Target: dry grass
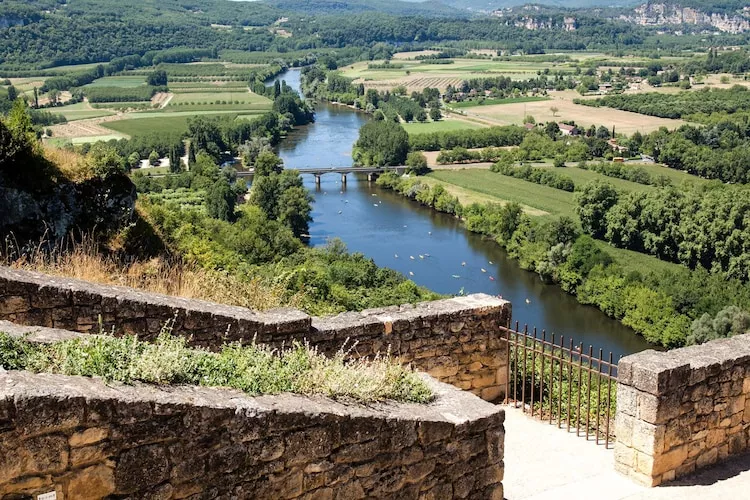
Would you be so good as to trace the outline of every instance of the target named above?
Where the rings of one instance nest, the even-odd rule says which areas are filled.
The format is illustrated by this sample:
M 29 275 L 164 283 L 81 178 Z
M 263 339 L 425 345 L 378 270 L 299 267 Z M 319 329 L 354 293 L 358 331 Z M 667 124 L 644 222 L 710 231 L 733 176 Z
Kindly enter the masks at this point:
M 45 145 L 44 150 L 44 155 L 47 160 L 54 164 L 62 175 L 67 179 L 74 182 L 82 182 L 95 176 L 94 172 L 90 165 L 86 162 L 84 156 L 75 152 L 54 147 L 49 145 Z
M 50 252 L 41 250 L 42 244 L 36 250 L 20 253 L 8 243 L 0 260 L 11 267 L 110 285 L 125 286 L 161 294 L 198 299 L 244 307 L 256 310 L 265 310 L 285 306 L 298 307 L 301 301 L 300 295 L 287 296 L 285 283 L 254 276 L 240 279 L 232 275 L 158 258 L 141 261 L 123 262 L 118 258 L 100 253 L 92 238 L 83 238 L 83 241 L 62 246 Z
M 574 91 L 550 93 L 555 100 L 483 106 L 466 109 L 467 115 L 490 119 L 500 125 L 521 124 L 524 116 L 529 115 L 533 116 L 537 122 L 556 121 L 566 121 L 571 120 L 584 127 L 603 125 L 610 129 L 614 126 L 617 132 L 631 134 L 637 131 L 647 133 L 658 129 L 663 126 L 671 130 L 677 128 L 686 122 L 685 121 L 655 117 L 608 108 L 594 108 L 573 103 L 573 99 L 580 97 Z M 556 117 L 552 115 L 551 107 L 557 107 Z

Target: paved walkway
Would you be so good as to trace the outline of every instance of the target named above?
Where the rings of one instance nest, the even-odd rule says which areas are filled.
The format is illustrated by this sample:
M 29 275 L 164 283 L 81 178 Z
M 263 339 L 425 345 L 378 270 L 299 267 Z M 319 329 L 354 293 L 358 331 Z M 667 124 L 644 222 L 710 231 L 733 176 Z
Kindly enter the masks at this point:
M 614 471 L 613 452 L 575 435 L 524 415 L 520 409 L 506 407 L 505 470 L 504 488 L 506 500 L 625 500 L 713 500 L 750 499 L 750 454 L 743 455 L 685 479 L 655 488 L 642 487 Z

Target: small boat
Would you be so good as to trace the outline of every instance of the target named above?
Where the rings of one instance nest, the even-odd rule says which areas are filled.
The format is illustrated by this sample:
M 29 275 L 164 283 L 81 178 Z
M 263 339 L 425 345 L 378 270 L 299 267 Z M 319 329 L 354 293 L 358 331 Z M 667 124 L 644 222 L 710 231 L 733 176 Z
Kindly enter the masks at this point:
M 530 301 L 527 297 L 525 300 L 526 304 L 530 304 Z
M 426 257 L 430 257 L 430 254 L 426 253 L 423 255 Z
M 410 256 L 411 261 L 412 260 L 415 260 L 414 256 Z
M 489 280 L 494 281 L 495 281 L 495 278 L 493 276 L 489 276 Z
M 410 271 L 409 274 L 410 276 L 414 276 L 414 273 Z
M 453 274 L 452 277 L 456 279 L 459 279 L 460 277 L 460 275 Z
M 491 261 L 488 262 L 490 263 L 488 264 L 493 265 L 493 262 Z
M 488 272 L 485 270 L 487 269 L 482 268 L 481 267 L 481 272 L 484 273 Z
M 394 254 L 394 258 L 398 258 L 398 254 Z
M 407 225 L 403 225 L 403 228 L 407 228 Z
M 348 200 L 344 200 L 345 203 L 348 204 Z
M 461 264 L 462 266 L 466 266 L 466 262 L 464 260 Z
M 433 233 L 430 231 L 428 231 L 428 235 L 431 235 Z
M 372 195 L 370 196 L 377 197 L 377 194 L 373 193 L 374 194 L 370 194 Z
M 373 204 L 373 206 L 377 207 L 380 205 L 376 204 Z
M 420 253 L 419 257 L 420 259 L 424 259 L 424 255 L 421 255 Z
M 338 211 L 338 214 L 342 214 L 342 211 Z

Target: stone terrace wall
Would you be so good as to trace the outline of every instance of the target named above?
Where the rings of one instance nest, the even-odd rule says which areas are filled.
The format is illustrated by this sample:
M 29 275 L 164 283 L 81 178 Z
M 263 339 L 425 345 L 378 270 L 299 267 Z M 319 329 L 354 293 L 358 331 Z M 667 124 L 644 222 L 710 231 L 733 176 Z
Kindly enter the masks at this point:
M 731 455 L 747 450 L 750 443 L 750 334 L 665 352 L 646 351 L 621 359 L 618 368 L 618 392 L 617 397 L 615 463 L 618 470 L 645 484 L 655 486 L 713 464 Z
M 286 395 L 253 398 L 236 391 L 209 388 L 106 384 L 96 379 L 10 371 L 0 373 L 0 498 L 25 498 L 56 490 L 58 499 L 82 500 L 107 497 L 150 498 L 356 499 L 363 498 L 503 499 L 504 411 L 467 393 L 425 377 L 439 396 L 429 405 L 404 404 L 346 405 L 325 399 Z
M 347 313 L 331 318 L 313 318 L 296 309 L 279 309 L 261 313 L 238 307 L 149 293 L 129 288 L 103 285 L 0 267 L 0 319 L 24 325 L 51 327 L 81 332 L 99 333 L 99 317 L 105 331 L 114 330 L 116 334 L 131 333 L 152 340 L 167 322 L 173 322 L 173 334 L 190 336 L 192 345 L 215 347 L 227 341 L 252 340 L 274 346 L 289 345 L 292 341 L 305 339 L 326 354 L 335 353 L 346 343 L 354 357 L 390 352 L 440 380 L 470 391 L 487 400 L 498 400 L 504 396 L 508 365 L 507 346 L 502 340 L 501 326 L 509 326 L 511 318 L 511 303 L 483 294 L 432 302 Z

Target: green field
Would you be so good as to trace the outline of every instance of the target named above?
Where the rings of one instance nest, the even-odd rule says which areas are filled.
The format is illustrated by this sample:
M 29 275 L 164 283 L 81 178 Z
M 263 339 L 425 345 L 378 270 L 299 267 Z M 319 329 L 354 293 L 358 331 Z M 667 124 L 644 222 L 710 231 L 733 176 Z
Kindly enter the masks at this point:
M 179 92 L 191 91 L 204 91 L 208 92 L 213 91 L 220 91 L 229 88 L 236 88 L 247 89 L 247 82 L 241 81 L 224 81 L 219 84 L 215 84 L 207 82 L 169 82 L 169 89 Z
M 482 128 L 482 125 L 465 121 L 455 120 L 441 120 L 436 122 L 434 121 L 426 122 L 422 123 L 418 122 L 404 123 L 402 124 L 405 130 L 410 134 L 414 134 L 436 132 Z
M 238 113 L 237 110 L 224 112 L 215 110 L 208 111 L 184 112 L 165 113 L 161 112 L 154 112 L 132 113 L 127 115 L 126 119 L 102 123 L 103 127 L 131 136 L 142 134 L 161 133 L 183 133 L 187 132 L 187 124 L 189 119 L 198 115 L 205 116 L 216 116 L 226 114 Z M 255 113 L 245 111 L 237 117 L 239 118 L 256 116 L 263 111 Z
M 51 113 L 63 115 L 69 121 L 73 121 L 78 120 L 113 115 L 115 113 L 106 109 L 93 109 L 87 104 L 89 103 L 79 103 L 48 109 Z
M 448 107 L 455 108 L 467 108 L 486 105 L 511 104 L 518 103 L 532 102 L 550 100 L 550 97 L 532 96 L 526 96 L 528 97 L 508 98 L 483 98 L 470 100 L 459 102 L 453 102 L 447 105 Z
M 138 87 L 146 84 L 145 78 L 142 76 L 113 76 L 111 77 L 104 77 L 96 80 L 84 86 L 87 87 L 109 87 L 132 88 Z
M 191 113 L 177 116 L 166 116 L 163 114 L 156 114 L 158 117 L 144 118 L 132 118 L 103 123 L 102 126 L 132 137 L 141 134 L 150 134 L 154 133 L 158 134 L 173 133 L 182 134 L 187 132 L 187 123 L 189 118 L 195 114 Z
M 560 190 L 491 172 L 489 170 L 467 169 L 468 170 L 436 171 L 429 174 L 428 178 L 452 185 L 493 198 L 499 202 L 510 201 L 548 212 L 544 217 L 565 215 L 577 220 L 574 210 L 574 194 Z M 599 247 L 611 254 L 624 269 L 647 273 L 651 271 L 672 270 L 680 268 L 678 264 L 666 262 L 654 257 L 636 252 L 615 248 L 603 241 L 598 241 Z
M 465 170 L 440 170 L 430 173 L 429 177 L 473 191 L 494 197 L 499 200 L 516 202 L 548 213 L 552 215 L 566 215 L 574 218 L 574 206 L 573 193 L 494 173 L 488 170 L 478 169 L 467 169 Z

